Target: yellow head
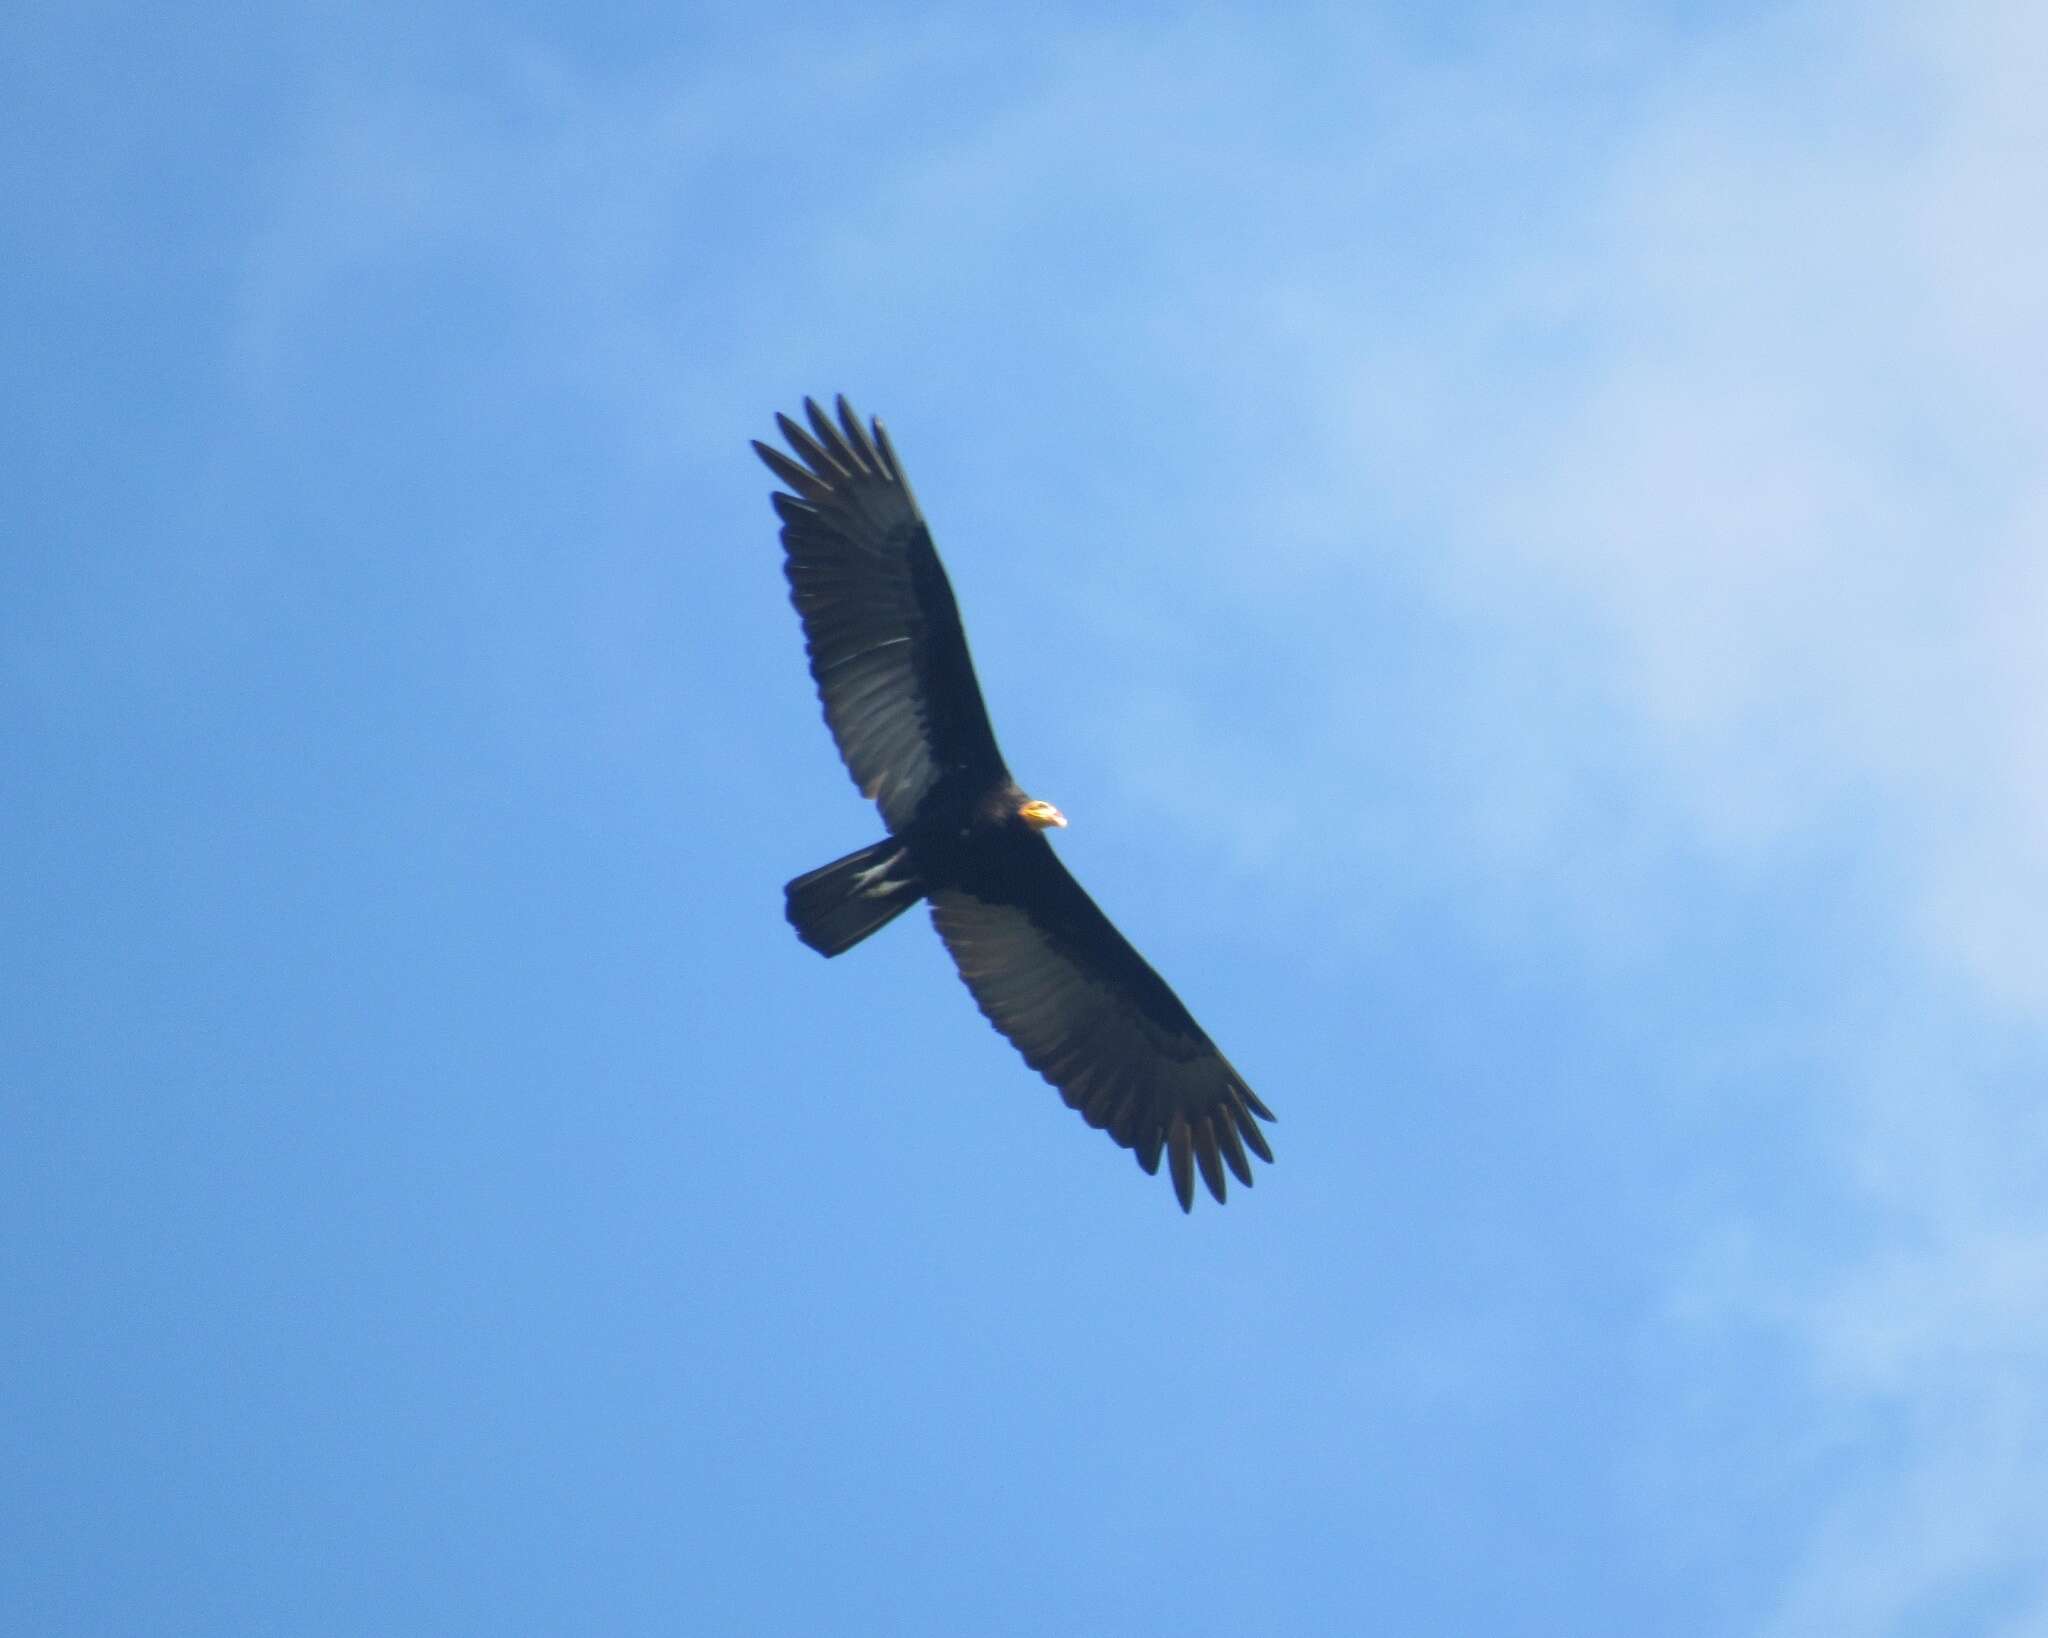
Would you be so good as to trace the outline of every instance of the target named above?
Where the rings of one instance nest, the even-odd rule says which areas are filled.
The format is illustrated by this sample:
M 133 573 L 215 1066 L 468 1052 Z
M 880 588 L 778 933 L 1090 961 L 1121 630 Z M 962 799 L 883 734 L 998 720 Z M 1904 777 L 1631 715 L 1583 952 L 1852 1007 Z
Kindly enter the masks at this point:
M 1036 829 L 1063 828 L 1068 824 L 1062 813 L 1050 803 L 1042 800 L 1033 799 L 1025 802 L 1017 809 L 1018 816 L 1027 824 Z

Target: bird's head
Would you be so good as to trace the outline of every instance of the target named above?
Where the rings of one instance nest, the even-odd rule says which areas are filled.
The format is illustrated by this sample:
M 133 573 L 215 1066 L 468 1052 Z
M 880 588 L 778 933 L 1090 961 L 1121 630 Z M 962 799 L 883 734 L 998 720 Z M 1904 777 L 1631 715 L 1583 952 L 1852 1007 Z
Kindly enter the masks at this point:
M 1049 802 L 1037 799 L 1030 799 L 1020 804 L 1016 811 L 1019 818 L 1027 825 L 1034 829 L 1064 828 L 1068 822 L 1061 812 Z

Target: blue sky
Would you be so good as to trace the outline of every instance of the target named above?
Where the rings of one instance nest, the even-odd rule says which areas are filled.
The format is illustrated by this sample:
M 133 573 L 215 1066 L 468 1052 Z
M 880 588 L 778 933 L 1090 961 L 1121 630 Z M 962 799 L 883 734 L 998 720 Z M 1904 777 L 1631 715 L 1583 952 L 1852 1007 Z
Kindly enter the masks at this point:
M 12 1340 L 0 1373 L 0 1629 L 42 1633 L 984 1633 L 2048 1634 L 2048 728 L 2047 241 L 2037 208 L 2048 26 L 2025 6 L 1810 5 L 982 11 L 609 7 L 15 8 L 0 33 L 1 348 L 1 704 L 13 775 L 0 810 L 0 1272 Z M 1186 1218 L 991 1033 L 916 920 L 828 966 L 782 924 L 781 882 L 877 834 L 818 721 L 750 438 L 811 391 L 884 415 L 947 556 L 1010 761 L 1073 820 L 1060 849 L 1281 1117 L 1258 1188 Z

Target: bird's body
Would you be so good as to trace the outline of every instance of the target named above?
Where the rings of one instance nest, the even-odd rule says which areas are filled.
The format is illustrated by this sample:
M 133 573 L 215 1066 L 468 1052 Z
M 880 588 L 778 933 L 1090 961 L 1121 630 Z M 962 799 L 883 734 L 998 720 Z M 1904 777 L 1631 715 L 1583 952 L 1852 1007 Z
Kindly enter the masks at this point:
M 1050 804 L 1027 797 L 1004 765 L 985 712 L 950 585 L 881 423 L 865 431 L 842 397 L 836 423 L 807 400 L 808 431 L 784 416 L 777 423 L 798 460 L 757 441 L 754 449 L 791 492 L 772 495 L 783 526 L 786 569 L 827 721 L 855 783 L 878 805 L 888 837 L 787 884 L 787 914 L 802 940 L 827 956 L 840 954 L 922 899 L 982 1012 L 1092 1125 L 1104 1128 L 1151 1173 L 1165 1154 L 1182 1209 L 1190 1207 L 1196 1170 L 1218 1202 L 1225 1198 L 1224 1168 L 1251 1184 L 1247 1150 L 1272 1160 L 1257 1120 L 1273 1118 L 1165 984 L 1066 871 L 1043 833 L 1067 822 Z

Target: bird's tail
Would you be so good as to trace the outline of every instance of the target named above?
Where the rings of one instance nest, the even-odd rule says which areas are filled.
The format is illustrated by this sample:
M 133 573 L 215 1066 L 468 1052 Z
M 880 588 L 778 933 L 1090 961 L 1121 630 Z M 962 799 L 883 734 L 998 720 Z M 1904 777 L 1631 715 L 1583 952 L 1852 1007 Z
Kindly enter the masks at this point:
M 891 837 L 789 881 L 785 888 L 786 914 L 801 940 L 827 957 L 844 952 L 883 926 L 924 897 L 926 887 L 902 842 Z

